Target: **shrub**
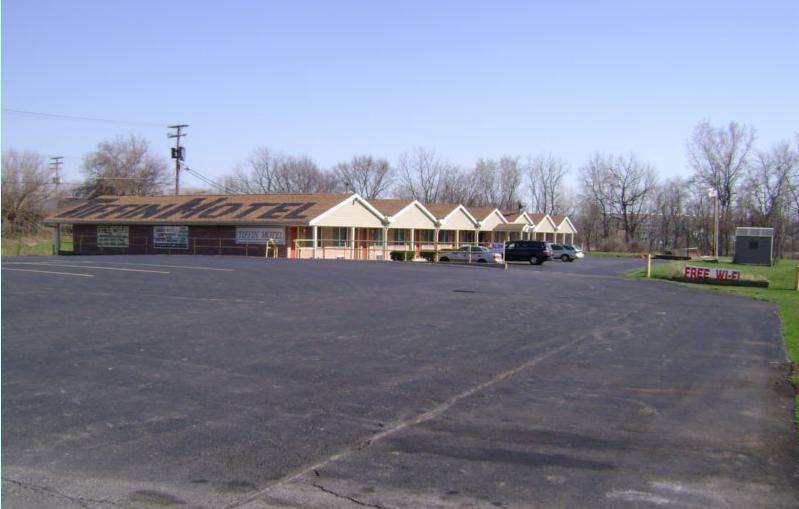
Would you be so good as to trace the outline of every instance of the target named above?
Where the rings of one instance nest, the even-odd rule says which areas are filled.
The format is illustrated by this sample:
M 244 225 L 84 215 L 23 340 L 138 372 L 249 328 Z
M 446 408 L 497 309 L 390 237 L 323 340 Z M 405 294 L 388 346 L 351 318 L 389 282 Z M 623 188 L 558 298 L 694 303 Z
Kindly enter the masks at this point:
M 419 255 L 423 258 L 429 262 L 433 262 L 436 261 L 436 252 L 431 250 L 422 250 L 424 251 L 420 251 Z
M 391 251 L 390 256 L 391 260 L 398 261 L 412 261 L 415 257 L 415 251 Z

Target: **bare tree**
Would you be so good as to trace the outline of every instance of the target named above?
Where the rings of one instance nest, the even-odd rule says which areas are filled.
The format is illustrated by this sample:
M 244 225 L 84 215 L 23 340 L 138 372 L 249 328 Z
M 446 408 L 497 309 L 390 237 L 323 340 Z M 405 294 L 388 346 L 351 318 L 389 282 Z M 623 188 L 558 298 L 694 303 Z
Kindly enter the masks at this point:
M 310 158 L 303 156 L 289 156 L 262 146 L 255 150 L 246 163 L 237 165 L 233 175 L 223 179 L 223 183 L 226 187 L 239 193 L 257 194 L 262 193 L 294 193 L 331 192 L 335 190 L 337 186 L 336 180 L 331 173 L 321 171 Z
M 495 206 L 500 201 L 499 190 L 499 174 L 497 162 L 491 159 L 484 159 L 480 158 L 476 163 L 471 173 L 471 183 L 475 191 L 472 205 L 482 207 L 491 205 Z
M 687 247 L 689 229 L 686 208 L 689 197 L 687 190 L 689 187 L 685 178 L 675 177 L 655 187 L 653 191 L 653 207 L 650 224 L 650 229 L 654 232 L 650 242 L 650 247 L 659 249 L 678 248 Z
M 384 159 L 375 158 L 370 155 L 353 157 L 349 162 L 339 163 L 334 169 L 337 179 L 351 189 L 367 199 L 378 198 L 386 192 L 391 183 L 392 171 L 388 161 Z
M 416 199 L 424 203 L 432 203 L 440 201 L 446 176 L 454 168 L 449 164 L 441 159 L 434 150 L 422 147 L 418 147 L 412 151 L 403 153 L 399 158 L 398 169 L 399 184 L 395 192 L 400 196 Z
M 789 227 L 791 207 L 799 173 L 799 155 L 788 142 L 783 142 L 766 151 L 759 151 L 749 166 L 745 182 L 742 187 L 741 214 L 751 225 L 771 227 L 775 229 L 775 246 L 778 257 L 782 252 L 782 245 L 786 231 Z
M 234 176 L 224 179 L 225 186 L 242 193 L 252 194 L 277 192 L 279 185 L 278 169 L 286 157 L 266 147 L 259 147 L 253 151 L 247 162 L 238 164 L 234 171 Z
M 638 160 L 633 154 L 629 156 L 613 158 L 609 169 L 611 196 L 617 212 L 621 218 L 625 236 L 625 242 L 628 243 L 634 239 L 642 218 L 647 199 L 654 187 L 656 179 L 654 169 L 649 165 Z
M 551 154 L 540 155 L 528 160 L 525 171 L 527 183 L 529 187 L 531 198 L 531 206 L 533 210 L 550 214 L 564 212 L 562 203 L 564 196 L 563 181 L 568 172 L 567 165 L 562 159 L 555 157 Z
M 443 202 L 452 203 L 459 203 L 468 206 L 476 206 L 478 199 L 478 192 L 473 180 L 473 175 L 464 171 L 462 168 L 451 166 L 443 175 L 439 200 Z
M 696 126 L 688 146 L 688 157 L 693 168 L 695 180 L 708 188 L 714 190 L 719 200 L 720 218 L 720 237 L 722 241 L 720 246 L 727 254 L 730 250 L 730 236 L 732 228 L 731 211 L 738 181 L 745 172 L 754 139 L 754 129 L 731 122 L 725 127 L 714 127 L 705 121 Z
M 54 175 L 46 163 L 43 156 L 35 152 L 8 150 L 2 153 L 2 208 L 3 236 L 17 237 L 21 235 L 35 233 L 39 227 L 49 202 L 55 197 Z
M 83 162 L 83 172 L 87 180 L 78 192 L 82 195 L 92 197 L 104 194 L 119 195 L 150 195 L 162 193 L 169 181 L 168 164 L 165 158 L 158 156 L 151 151 L 148 142 L 143 138 L 133 135 L 120 136 L 112 140 L 99 143 L 96 151 L 86 155 Z
M 521 183 L 522 174 L 518 157 L 504 156 L 498 160 L 488 159 L 478 159 L 472 172 L 467 178 L 473 191 L 470 205 L 495 207 L 505 210 L 515 209 L 519 201 L 518 190 Z
M 605 156 L 598 153 L 593 155 L 587 164 L 581 168 L 581 186 L 584 199 L 593 202 L 593 209 L 601 215 L 602 239 L 610 239 L 612 227 L 616 224 L 623 230 L 625 245 L 637 239 L 636 234 L 643 219 L 647 200 L 655 185 L 655 174 L 651 166 L 641 162 L 633 155 L 625 157 L 612 155 Z
M 598 215 L 600 231 L 599 239 L 608 239 L 611 234 L 611 225 L 613 206 L 612 190 L 610 186 L 610 177 L 608 169 L 613 159 L 597 152 L 591 156 L 589 160 L 580 170 L 580 187 L 581 201 L 591 205 L 582 207 L 583 211 Z M 592 228 L 597 225 L 592 221 Z

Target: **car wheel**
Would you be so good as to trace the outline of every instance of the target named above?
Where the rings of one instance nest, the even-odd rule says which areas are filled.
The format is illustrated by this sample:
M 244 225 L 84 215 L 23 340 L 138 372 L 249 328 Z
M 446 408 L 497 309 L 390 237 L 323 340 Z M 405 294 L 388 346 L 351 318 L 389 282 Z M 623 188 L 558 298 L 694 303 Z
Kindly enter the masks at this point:
M 561 256 L 561 261 L 564 262 L 570 261 L 568 255 L 565 254 Z
M 536 265 L 540 264 L 537 258 L 536 257 L 532 257 L 529 259 L 529 263 L 532 265 Z
M 448 257 L 445 256 L 445 257 L 440 258 L 439 262 L 448 262 L 450 261 Z
M 540 258 L 537 258 L 535 261 L 535 265 L 542 265 L 544 263 L 544 259 Z

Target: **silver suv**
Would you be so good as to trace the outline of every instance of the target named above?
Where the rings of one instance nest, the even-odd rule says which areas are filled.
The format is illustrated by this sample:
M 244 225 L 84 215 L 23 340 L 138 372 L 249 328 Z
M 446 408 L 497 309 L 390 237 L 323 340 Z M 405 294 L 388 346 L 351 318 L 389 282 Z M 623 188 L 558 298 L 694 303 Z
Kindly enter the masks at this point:
M 552 259 L 559 259 L 564 262 L 572 262 L 579 257 L 578 256 L 577 252 L 572 246 L 560 244 L 551 244 L 552 254 Z

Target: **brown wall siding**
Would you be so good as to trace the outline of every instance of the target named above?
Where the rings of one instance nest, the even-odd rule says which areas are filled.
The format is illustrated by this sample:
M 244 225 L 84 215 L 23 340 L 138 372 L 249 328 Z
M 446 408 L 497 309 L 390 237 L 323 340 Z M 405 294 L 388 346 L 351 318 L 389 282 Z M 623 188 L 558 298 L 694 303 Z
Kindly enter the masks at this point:
M 101 248 L 97 246 L 97 225 L 77 224 L 73 226 L 74 250 L 75 254 L 166 254 L 243 255 L 264 257 L 265 253 L 265 246 L 253 244 L 245 246 L 235 243 L 235 226 L 222 225 L 218 226 L 189 226 L 188 234 L 189 238 L 189 249 L 165 248 L 153 248 L 153 225 L 129 225 L 129 248 Z M 279 246 L 279 257 L 286 257 L 286 246 Z

